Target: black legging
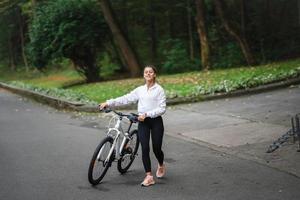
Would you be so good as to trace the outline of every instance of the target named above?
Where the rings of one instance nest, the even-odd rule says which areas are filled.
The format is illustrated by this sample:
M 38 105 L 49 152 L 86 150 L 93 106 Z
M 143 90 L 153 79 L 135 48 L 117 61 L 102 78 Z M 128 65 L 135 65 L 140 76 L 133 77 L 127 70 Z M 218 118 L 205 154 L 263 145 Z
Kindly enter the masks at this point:
M 154 118 L 146 118 L 144 122 L 139 122 L 138 129 L 138 134 L 139 138 L 142 148 L 142 159 L 144 167 L 146 173 L 151 171 L 150 150 L 149 144 L 150 136 L 150 131 L 151 133 L 151 137 L 152 141 L 153 151 L 160 165 L 162 165 L 164 160 L 164 154 L 162 150 L 161 150 L 164 131 L 163 121 L 161 116 Z

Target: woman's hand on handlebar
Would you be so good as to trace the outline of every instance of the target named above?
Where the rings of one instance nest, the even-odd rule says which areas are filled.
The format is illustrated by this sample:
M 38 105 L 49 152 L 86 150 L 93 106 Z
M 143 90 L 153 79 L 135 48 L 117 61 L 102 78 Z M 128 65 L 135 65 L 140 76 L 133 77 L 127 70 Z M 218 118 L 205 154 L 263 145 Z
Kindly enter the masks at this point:
M 98 106 L 100 110 L 102 110 L 108 107 L 108 105 L 105 101 L 104 103 L 100 103 Z

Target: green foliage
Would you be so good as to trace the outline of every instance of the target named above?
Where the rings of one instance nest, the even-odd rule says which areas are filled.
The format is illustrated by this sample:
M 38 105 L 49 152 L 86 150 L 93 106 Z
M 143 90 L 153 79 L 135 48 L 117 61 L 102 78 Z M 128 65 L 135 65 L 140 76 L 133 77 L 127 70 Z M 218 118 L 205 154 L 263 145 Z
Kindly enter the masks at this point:
M 26 0 L 21 4 L 20 5 L 21 9 L 23 14 L 29 17 L 30 18 L 32 18 L 33 17 L 34 9 L 33 1 L 31 0 Z
M 232 41 L 232 40 L 224 30 L 220 29 L 220 25 L 216 24 L 211 24 L 208 29 L 209 35 L 209 39 L 211 51 L 212 67 L 215 68 L 227 68 L 239 66 L 245 64 L 245 60 L 240 47 L 237 43 Z
M 113 63 L 113 62 L 110 57 L 107 53 L 104 53 L 103 56 L 99 62 L 101 67 L 101 71 L 100 76 L 106 78 L 104 77 L 109 77 L 113 75 L 114 75 L 115 72 L 120 69 L 120 66 L 116 65 L 118 64 Z
M 231 42 L 219 47 L 217 53 L 216 51 L 215 62 L 213 63 L 213 67 L 216 68 L 223 68 L 228 67 L 239 66 L 244 63 L 244 58 L 241 51 L 239 46 L 238 45 L 238 44 Z
M 195 88 L 194 93 L 196 95 L 211 94 L 223 92 L 230 92 L 235 90 L 255 87 L 266 84 L 274 82 L 291 78 L 300 77 L 300 66 L 299 62 L 295 62 L 295 66 L 288 66 L 284 64 L 267 65 L 254 68 L 254 67 L 249 69 L 243 68 L 231 69 L 224 71 L 216 71 L 217 74 L 212 74 L 213 78 L 213 81 L 203 82 Z
M 198 69 L 197 68 L 197 63 L 195 62 L 190 61 L 186 48 L 181 40 L 177 39 L 168 39 L 166 40 L 161 42 L 160 47 L 162 53 L 165 58 L 165 60 L 162 66 L 162 72 L 165 73 L 175 73 L 189 71 Z
M 70 91 L 72 90 L 53 88 L 43 88 L 39 87 L 29 84 L 25 84 L 21 82 L 17 81 L 13 81 L 8 83 L 10 84 L 10 85 L 25 89 L 29 90 L 42 94 L 58 98 L 68 101 L 77 102 L 87 104 L 96 104 L 98 103 L 89 99 L 84 95 L 78 92 Z
M 100 0 L 38 0 L 34 1 L 28 0 L 5 0 L 0 3 L 0 61 L 8 66 L 12 61 L 17 65 L 22 64 L 22 46 L 20 36 L 20 27 L 19 16 L 21 7 L 23 20 L 23 27 L 25 43 L 30 42 L 26 36 L 30 35 L 33 44 L 29 45 L 28 51 L 31 55 L 33 63 L 41 68 L 54 58 L 59 57 L 88 57 L 92 58 L 96 48 L 101 47 L 105 40 L 103 36 L 107 33 L 99 31 L 105 29 L 95 24 L 100 20 L 104 21 L 97 3 Z M 192 30 L 194 37 L 195 56 L 200 55 L 200 43 L 195 24 L 195 1 L 189 0 L 190 4 L 189 12 L 187 10 L 187 1 L 177 0 L 168 1 L 150 0 L 138 0 L 124 1 L 116 0 L 110 2 L 122 29 L 141 61 L 145 63 L 164 64 L 167 73 L 174 70 L 179 72 L 194 69 L 199 69 L 199 66 L 189 61 L 185 45 L 189 43 L 188 22 L 188 13 L 191 14 Z M 243 1 L 229 0 L 224 2 L 224 13 L 233 28 L 244 35 L 257 61 L 263 63 L 300 57 L 300 47 L 299 6 L 296 0 L 282 0 L 278 1 L 262 0 Z M 226 32 L 219 17 L 216 13 L 213 1 L 205 0 L 205 22 L 208 33 L 208 37 L 211 49 L 211 65 L 216 68 L 222 68 L 244 64 L 244 60 L 239 47 L 232 36 Z M 164 40 L 179 38 L 183 46 L 173 45 L 175 49 L 163 47 L 157 48 L 162 40 Z M 97 40 L 93 40 L 96 26 L 101 35 Z M 77 49 L 77 55 L 69 49 Z M 88 52 L 91 56 L 86 56 L 83 52 Z M 33 1 L 37 6 L 35 11 Z M 88 10 L 84 5 L 89 4 Z M 93 51 L 86 51 L 92 47 Z M 83 41 L 84 45 L 79 42 Z
M 2 3 L 1 1 L 0 6 L 0 58 L 0 62 L 7 64 L 11 64 L 9 60 L 12 60 L 12 55 L 14 60 L 13 60 L 15 65 L 19 65 L 18 61 L 20 60 L 21 56 L 19 36 L 19 28 L 20 30 L 18 17 L 19 15 L 19 9 L 18 2 L 21 4 L 22 0 L 18 0 L 18 1 L 6 1 Z
M 229 92 L 240 89 L 250 88 L 282 80 L 286 80 L 295 77 L 300 77 L 300 59 L 296 60 L 292 60 L 253 67 L 243 67 L 228 69 L 217 69 L 206 72 L 192 72 L 170 75 L 162 75 L 158 77 L 158 81 L 164 88 L 168 98 L 185 97 L 191 97 L 224 92 Z M 71 87 L 67 90 L 59 90 L 68 96 L 72 96 L 71 92 L 76 94 L 74 95 L 84 95 L 87 99 L 100 102 L 126 94 L 136 87 L 144 83 L 144 79 L 141 78 L 137 79 L 127 79 L 79 85 Z M 24 72 L 18 72 L 22 74 L 18 76 L 3 72 L 0 67 L 0 80 L 20 80 L 24 83 L 31 85 L 32 88 L 41 88 L 45 91 L 59 89 L 71 81 L 78 81 L 82 80 L 78 75 L 70 74 L 71 70 L 62 72 L 58 71 L 52 73 L 52 74 L 49 73 L 44 77 L 37 73 L 37 77 L 24 78 Z
M 33 64 L 39 68 L 46 66 L 50 60 L 63 57 L 70 58 L 79 68 L 78 70 L 87 76 L 91 68 L 95 68 L 95 64 L 96 54 L 106 41 L 108 30 L 99 8 L 94 0 L 70 0 L 66 1 L 62 0 L 53 0 L 42 5 L 36 10 L 36 14 L 30 28 L 30 34 L 31 42 L 29 46 L 29 50 Z M 97 73 L 97 70 L 92 71 Z

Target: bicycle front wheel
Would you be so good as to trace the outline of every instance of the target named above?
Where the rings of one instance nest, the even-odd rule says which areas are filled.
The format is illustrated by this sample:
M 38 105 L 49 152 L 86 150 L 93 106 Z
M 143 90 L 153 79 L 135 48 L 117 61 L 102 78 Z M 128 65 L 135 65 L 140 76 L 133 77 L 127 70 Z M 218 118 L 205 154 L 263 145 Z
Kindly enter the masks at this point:
M 108 162 L 106 161 L 110 150 L 112 148 L 113 138 L 109 137 L 105 137 L 100 143 L 97 147 L 94 153 L 90 162 L 88 173 L 88 178 L 89 182 L 93 185 L 95 185 L 99 184 L 101 180 L 102 180 L 111 164 L 114 158 L 113 159 L 115 151 L 108 160 Z
M 138 131 L 136 130 L 134 130 L 130 132 L 130 137 L 131 139 L 126 141 L 124 147 L 124 148 L 122 151 L 122 155 L 118 162 L 117 167 L 118 165 L 118 171 L 122 174 L 127 172 L 134 160 L 138 150 L 139 146 Z

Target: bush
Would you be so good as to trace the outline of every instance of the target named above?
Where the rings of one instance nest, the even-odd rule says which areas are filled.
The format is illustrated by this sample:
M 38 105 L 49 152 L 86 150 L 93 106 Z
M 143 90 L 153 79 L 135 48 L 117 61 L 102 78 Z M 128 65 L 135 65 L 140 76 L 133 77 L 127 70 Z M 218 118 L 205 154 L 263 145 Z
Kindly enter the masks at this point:
M 230 42 L 231 43 L 227 43 L 226 45 L 219 48 L 214 60 L 215 60 L 214 64 L 213 65 L 214 68 L 225 68 L 229 67 L 238 66 L 244 63 L 244 58 L 243 56 L 240 48 L 236 43 Z
M 164 56 L 166 61 L 162 64 L 162 72 L 165 73 L 173 73 L 189 71 L 195 70 L 197 69 L 197 65 L 200 63 L 198 59 L 193 62 L 189 59 L 189 56 L 185 46 L 183 42 L 178 39 L 169 39 L 162 42 L 161 41 L 160 48 L 162 51 L 163 56 Z
M 66 1 L 62 0 L 53 0 L 45 3 L 38 7 L 34 18 L 29 30 L 30 37 L 29 52 L 33 63 L 36 67 L 41 68 L 47 65 L 51 60 L 64 57 L 72 60 L 78 72 L 82 73 L 90 83 L 99 79 L 99 70 L 96 64 L 96 55 L 102 48 L 108 34 L 108 28 L 100 11 L 100 8 L 96 4 L 96 0 L 70 0 Z
M 120 66 L 116 65 L 118 64 L 113 63 L 110 57 L 107 53 L 104 53 L 103 56 L 99 62 L 101 67 L 101 69 L 100 76 L 104 78 L 110 77 L 110 76 L 114 75 L 115 72 L 120 69 Z

